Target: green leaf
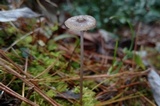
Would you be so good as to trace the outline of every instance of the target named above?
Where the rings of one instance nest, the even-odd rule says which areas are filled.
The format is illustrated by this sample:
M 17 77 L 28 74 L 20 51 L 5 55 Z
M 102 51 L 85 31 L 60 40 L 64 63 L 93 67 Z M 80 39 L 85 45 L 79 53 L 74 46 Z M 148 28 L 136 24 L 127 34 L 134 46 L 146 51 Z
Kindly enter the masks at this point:
M 135 55 L 134 60 L 138 66 L 139 66 L 143 69 L 145 69 L 145 67 L 141 58 L 139 55 Z

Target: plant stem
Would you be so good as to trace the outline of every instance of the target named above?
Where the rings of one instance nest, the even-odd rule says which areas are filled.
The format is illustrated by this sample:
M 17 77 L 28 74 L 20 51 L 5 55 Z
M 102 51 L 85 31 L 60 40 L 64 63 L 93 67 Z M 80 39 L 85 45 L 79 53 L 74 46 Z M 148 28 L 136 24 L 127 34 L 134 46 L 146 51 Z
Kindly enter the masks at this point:
M 84 32 L 85 31 L 80 31 L 80 44 L 81 48 L 80 49 L 81 53 L 80 54 L 80 105 L 83 106 L 83 65 L 84 51 L 84 44 L 83 46 L 84 42 L 84 38 L 83 40 Z

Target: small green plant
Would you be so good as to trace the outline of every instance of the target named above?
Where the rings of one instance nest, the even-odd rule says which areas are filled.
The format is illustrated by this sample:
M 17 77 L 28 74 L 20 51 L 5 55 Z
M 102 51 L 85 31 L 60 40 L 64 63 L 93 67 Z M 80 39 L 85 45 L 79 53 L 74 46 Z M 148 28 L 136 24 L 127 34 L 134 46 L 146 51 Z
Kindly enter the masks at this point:
M 95 92 L 94 92 L 86 87 L 84 87 L 83 92 L 84 92 L 83 97 L 83 106 L 93 106 L 97 103 L 98 103 L 96 99 L 95 98 Z M 76 93 L 79 93 L 80 92 L 79 87 L 75 87 L 73 91 Z M 79 103 L 77 104 L 72 105 L 74 106 L 80 106 Z

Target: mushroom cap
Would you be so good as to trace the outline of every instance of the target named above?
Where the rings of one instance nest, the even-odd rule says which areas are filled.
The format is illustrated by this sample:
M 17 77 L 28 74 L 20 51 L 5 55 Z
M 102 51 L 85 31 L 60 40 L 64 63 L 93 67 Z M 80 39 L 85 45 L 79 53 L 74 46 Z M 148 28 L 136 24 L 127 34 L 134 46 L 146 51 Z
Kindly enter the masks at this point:
M 75 16 L 70 18 L 65 21 L 65 24 L 69 29 L 79 31 L 84 31 L 92 29 L 96 26 L 96 21 L 94 17 L 87 15 L 78 15 L 80 16 Z

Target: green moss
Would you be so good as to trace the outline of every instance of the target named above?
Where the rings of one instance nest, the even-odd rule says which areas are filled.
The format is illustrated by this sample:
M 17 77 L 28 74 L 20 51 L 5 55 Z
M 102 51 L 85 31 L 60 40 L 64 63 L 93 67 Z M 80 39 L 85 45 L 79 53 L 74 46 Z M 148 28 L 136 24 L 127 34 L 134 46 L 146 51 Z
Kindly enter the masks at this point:
M 95 92 L 94 92 L 87 87 L 84 87 L 83 92 L 84 93 L 83 96 L 83 106 L 93 106 L 97 103 L 98 103 L 96 99 L 95 98 Z M 75 86 L 74 91 L 75 93 L 79 93 L 80 92 L 79 87 L 80 86 L 76 87 Z M 80 106 L 80 104 L 78 103 L 75 104 L 71 106 Z

